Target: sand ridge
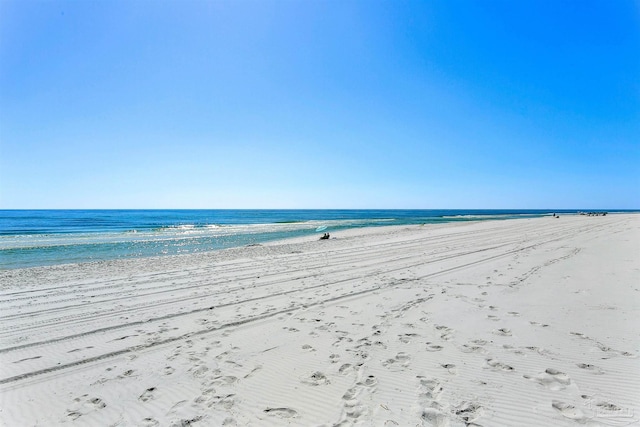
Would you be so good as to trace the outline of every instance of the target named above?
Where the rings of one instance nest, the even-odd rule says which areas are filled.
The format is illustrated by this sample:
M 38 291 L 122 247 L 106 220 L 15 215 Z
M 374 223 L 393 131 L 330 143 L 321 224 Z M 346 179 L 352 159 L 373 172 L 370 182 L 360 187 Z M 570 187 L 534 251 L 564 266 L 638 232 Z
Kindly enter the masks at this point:
M 640 420 L 640 334 L 636 325 L 640 308 L 640 215 L 612 215 L 605 217 L 570 216 L 454 224 L 374 228 L 333 233 L 330 240 L 303 239 L 195 255 L 0 271 L 0 420 L 6 425 L 321 425 L 432 426 L 497 425 L 630 425 Z

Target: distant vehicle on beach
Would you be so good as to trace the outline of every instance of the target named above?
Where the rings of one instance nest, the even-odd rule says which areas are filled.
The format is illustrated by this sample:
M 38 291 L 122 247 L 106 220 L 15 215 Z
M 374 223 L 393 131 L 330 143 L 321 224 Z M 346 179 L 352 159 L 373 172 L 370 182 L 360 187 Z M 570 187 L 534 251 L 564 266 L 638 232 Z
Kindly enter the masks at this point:
M 579 212 L 579 215 L 594 216 L 606 216 L 607 214 L 607 212 Z

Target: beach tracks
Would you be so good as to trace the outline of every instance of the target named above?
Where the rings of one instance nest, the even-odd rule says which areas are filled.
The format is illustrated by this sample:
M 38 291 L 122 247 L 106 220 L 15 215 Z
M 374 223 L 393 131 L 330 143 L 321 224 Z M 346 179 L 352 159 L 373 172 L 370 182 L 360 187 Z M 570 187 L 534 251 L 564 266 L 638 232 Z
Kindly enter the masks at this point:
M 54 424 L 101 420 L 129 425 L 244 425 L 252 422 L 261 425 L 479 425 L 549 423 L 584 423 L 597 417 L 600 423 L 634 417 L 635 404 L 614 389 L 638 390 L 637 336 L 610 339 L 562 322 L 566 313 L 533 307 L 522 302 L 548 276 L 558 280 L 557 301 L 571 292 L 593 305 L 593 289 L 572 278 L 571 268 L 560 275 L 563 266 L 591 255 L 590 247 L 614 238 L 628 240 L 638 236 L 638 221 L 634 216 L 519 220 L 430 227 L 399 227 L 336 234 L 339 239 L 250 247 L 197 255 L 1 271 L 0 314 L 0 391 L 11 408 L 1 415 L 7 419 L 54 420 Z M 30 410 L 27 395 L 51 402 L 50 407 Z M 628 309 L 601 300 L 603 313 Z M 568 341 L 582 353 L 565 352 L 557 340 Z M 517 420 L 523 410 L 529 419 Z

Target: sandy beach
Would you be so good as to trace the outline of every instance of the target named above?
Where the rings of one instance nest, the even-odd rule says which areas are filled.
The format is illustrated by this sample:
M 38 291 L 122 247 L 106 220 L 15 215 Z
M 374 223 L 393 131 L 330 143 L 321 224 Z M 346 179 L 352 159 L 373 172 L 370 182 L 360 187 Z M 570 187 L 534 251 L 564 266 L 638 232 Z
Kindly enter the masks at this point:
M 640 414 L 640 215 L 622 214 L 603 217 L 571 216 L 350 230 L 331 234 L 331 240 L 308 238 L 201 254 L 0 271 L 0 424 L 4 426 L 90 425 L 95 426 L 542 426 L 621 426 L 638 424 Z

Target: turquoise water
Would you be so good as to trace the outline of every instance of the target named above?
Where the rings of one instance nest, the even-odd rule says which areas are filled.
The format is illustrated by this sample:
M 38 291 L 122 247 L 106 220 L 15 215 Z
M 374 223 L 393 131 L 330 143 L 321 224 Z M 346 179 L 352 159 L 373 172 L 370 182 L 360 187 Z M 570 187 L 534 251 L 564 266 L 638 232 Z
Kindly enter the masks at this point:
M 576 213 L 577 211 L 523 210 L 0 210 L 0 269 L 7 269 L 128 258 L 195 253 L 259 243 L 291 237 L 308 236 L 350 228 L 389 225 L 419 224 L 541 216 L 555 213 Z

